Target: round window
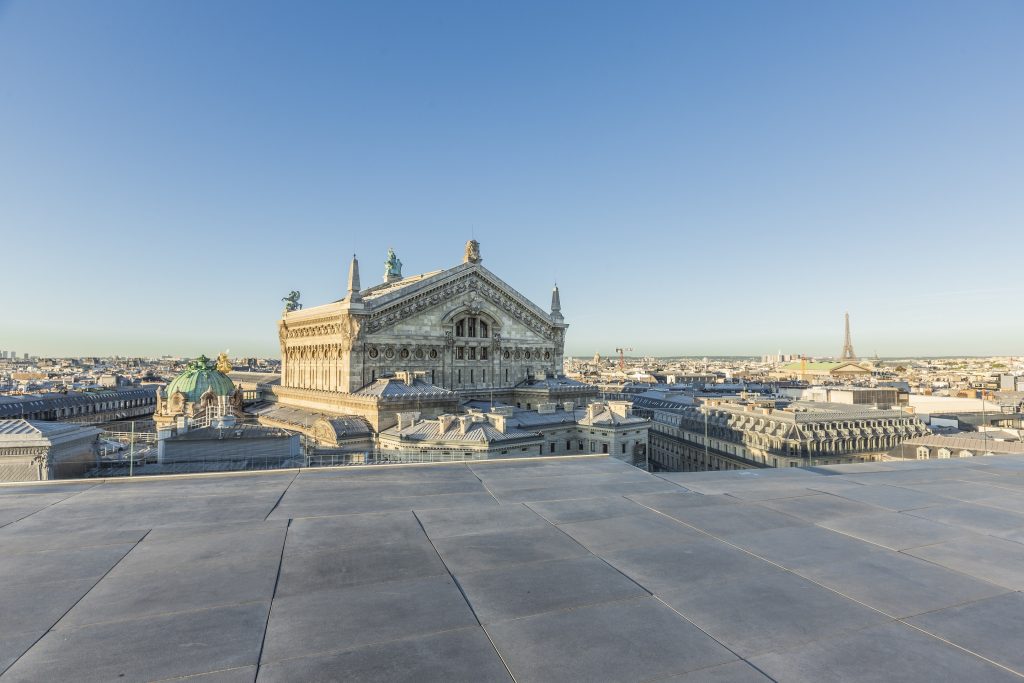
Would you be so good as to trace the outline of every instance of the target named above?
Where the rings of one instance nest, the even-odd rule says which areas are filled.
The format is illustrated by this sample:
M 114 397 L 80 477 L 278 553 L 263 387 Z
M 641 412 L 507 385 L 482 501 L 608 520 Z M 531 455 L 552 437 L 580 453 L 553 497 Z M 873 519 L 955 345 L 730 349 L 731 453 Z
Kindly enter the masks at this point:
M 400 353 L 400 357 L 403 359 L 407 359 L 410 357 L 410 353 L 408 349 L 402 349 Z
M 531 353 L 530 351 L 526 351 L 524 355 L 524 356 L 526 360 L 530 360 L 531 358 Z
M 503 354 L 504 359 L 509 359 L 511 355 L 510 352 L 511 351 L 505 350 Z
M 370 358 L 377 358 L 379 354 L 379 351 L 375 348 L 371 348 L 368 350 L 368 354 Z
M 388 359 L 393 359 L 395 355 L 395 354 L 394 350 L 389 348 L 385 352 L 385 357 Z
M 415 357 L 418 359 L 423 359 L 424 357 L 424 351 L 421 349 L 416 349 L 415 352 Z
M 544 355 L 544 359 L 546 360 L 550 360 L 551 358 L 551 354 L 549 351 L 545 351 Z
M 429 357 L 432 359 L 436 359 L 438 357 L 438 353 L 436 349 L 431 349 L 429 353 Z

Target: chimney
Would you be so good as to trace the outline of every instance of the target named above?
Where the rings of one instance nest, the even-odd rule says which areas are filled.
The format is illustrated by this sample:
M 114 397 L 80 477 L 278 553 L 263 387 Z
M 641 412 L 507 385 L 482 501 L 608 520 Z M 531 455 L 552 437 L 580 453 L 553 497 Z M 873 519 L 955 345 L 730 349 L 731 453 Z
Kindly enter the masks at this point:
M 632 404 L 627 401 L 609 401 L 608 406 L 611 413 L 620 417 L 623 418 L 629 417 L 632 413 Z
M 468 432 L 469 427 L 472 423 L 472 417 L 467 415 L 462 416 L 458 416 L 459 428 L 459 434 L 464 435 Z
M 439 431 L 440 435 L 445 434 L 449 430 L 456 419 L 456 416 L 449 414 L 443 414 L 437 417 L 439 424 Z
M 399 430 L 414 426 L 422 413 L 418 412 L 400 412 L 396 413 Z
M 492 412 L 487 414 L 486 416 L 491 425 L 502 434 L 506 433 L 506 418 L 504 415 Z
M 571 412 L 575 409 L 574 402 L 572 401 L 566 401 L 561 405 L 563 405 L 563 409 L 567 412 Z

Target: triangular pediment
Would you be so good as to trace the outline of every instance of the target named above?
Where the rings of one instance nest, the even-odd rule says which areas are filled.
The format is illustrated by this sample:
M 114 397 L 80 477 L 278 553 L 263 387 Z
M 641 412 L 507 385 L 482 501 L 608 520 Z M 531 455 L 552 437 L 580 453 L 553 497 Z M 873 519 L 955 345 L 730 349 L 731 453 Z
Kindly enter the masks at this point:
M 496 308 L 548 339 L 553 337 L 553 324 L 549 315 L 492 273 L 478 264 L 469 263 L 435 274 L 395 291 L 372 302 L 363 328 L 369 333 L 378 332 L 426 311 L 444 307 L 450 308 L 474 300 Z

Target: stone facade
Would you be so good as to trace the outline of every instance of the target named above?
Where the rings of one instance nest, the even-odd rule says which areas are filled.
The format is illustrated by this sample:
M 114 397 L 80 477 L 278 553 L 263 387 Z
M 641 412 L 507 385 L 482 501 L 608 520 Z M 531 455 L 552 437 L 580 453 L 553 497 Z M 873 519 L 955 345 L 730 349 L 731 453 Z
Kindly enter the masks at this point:
M 305 308 L 292 299 L 277 324 L 282 362 L 280 385 L 265 388 L 266 400 L 312 413 L 355 416 L 365 420 L 375 434 L 395 426 L 399 412 L 416 411 L 426 420 L 459 411 L 461 401 L 477 397 L 531 404 L 568 398 L 577 401 L 596 394 L 596 389 L 560 377 L 566 329 L 557 288 L 553 289 L 550 311 L 543 311 L 483 266 L 478 242 L 467 243 L 463 262 L 453 268 L 403 277 L 399 258 L 389 251 L 383 283 L 362 290 L 357 258 L 350 263 L 347 296 L 332 303 Z
M 341 394 L 352 393 L 380 378 L 401 371 L 418 372 L 433 385 L 456 391 L 508 389 L 536 376 L 554 376 L 561 373 L 566 327 L 555 290 L 551 312 L 539 308 L 482 266 L 478 246 L 459 267 L 397 279 L 359 291 L 358 262 L 353 259 L 346 298 L 325 305 L 285 312 L 278 325 L 282 364 L 281 387 Z

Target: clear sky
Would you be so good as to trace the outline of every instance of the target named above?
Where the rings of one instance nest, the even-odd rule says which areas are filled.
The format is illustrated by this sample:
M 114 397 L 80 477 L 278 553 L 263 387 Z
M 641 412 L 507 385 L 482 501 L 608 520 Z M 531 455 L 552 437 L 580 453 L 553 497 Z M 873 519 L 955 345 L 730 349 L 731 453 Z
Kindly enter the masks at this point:
M 213 0 L 0 0 L 0 348 L 38 354 L 275 354 L 280 297 L 297 288 L 307 306 L 343 297 L 347 261 L 357 251 L 365 284 L 379 281 L 387 248 L 393 245 L 409 274 L 456 265 L 466 240 L 476 235 L 486 266 L 545 308 L 556 278 L 569 328 L 567 352 L 580 355 L 631 345 L 637 354 L 839 353 L 844 310 L 851 313 L 855 347 L 861 355 L 1024 354 L 1024 2 L 738 2 L 269 2 Z

